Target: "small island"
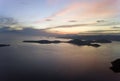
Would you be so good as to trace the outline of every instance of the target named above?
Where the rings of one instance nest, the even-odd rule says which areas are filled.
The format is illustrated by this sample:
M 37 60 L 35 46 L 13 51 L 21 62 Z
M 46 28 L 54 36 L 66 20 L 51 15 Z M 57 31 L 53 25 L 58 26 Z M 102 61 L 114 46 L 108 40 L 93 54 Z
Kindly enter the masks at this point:
M 0 48 L 1 47 L 11 46 L 9 44 L 0 44 Z
M 84 45 L 96 47 L 100 47 L 102 45 L 96 44 L 94 44 L 94 41 L 86 40 L 74 39 L 67 42 L 75 45 L 82 46 Z
M 22 42 L 34 43 L 46 44 L 57 43 L 61 43 L 61 41 L 57 40 L 52 41 L 46 40 L 41 40 L 35 41 L 29 40 L 31 41 L 24 41 Z
M 111 70 L 116 73 L 120 73 L 120 59 L 118 59 L 116 60 L 112 62 L 111 61 L 112 67 L 110 67 Z

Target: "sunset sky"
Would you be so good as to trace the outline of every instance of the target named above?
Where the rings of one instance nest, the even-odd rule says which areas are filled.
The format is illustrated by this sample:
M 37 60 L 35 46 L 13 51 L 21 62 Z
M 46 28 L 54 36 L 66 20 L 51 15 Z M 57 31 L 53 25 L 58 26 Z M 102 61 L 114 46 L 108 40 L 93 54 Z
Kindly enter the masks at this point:
M 120 5 L 120 0 L 0 0 L 0 28 L 8 26 L 10 29 L 17 30 L 21 30 L 25 28 L 31 27 L 37 29 L 41 29 L 45 31 L 50 33 L 69 34 L 80 34 L 89 33 L 93 34 L 114 33 L 120 33 L 120 8 L 119 3 Z

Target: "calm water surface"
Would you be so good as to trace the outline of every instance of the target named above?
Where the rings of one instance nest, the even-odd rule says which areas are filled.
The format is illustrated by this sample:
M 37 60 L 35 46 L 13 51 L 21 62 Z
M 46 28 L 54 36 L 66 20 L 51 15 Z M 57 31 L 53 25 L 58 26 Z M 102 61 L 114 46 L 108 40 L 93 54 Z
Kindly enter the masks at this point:
M 114 42 L 110 44 L 102 44 L 102 46 L 98 48 L 96 48 L 88 46 L 77 46 L 70 44 L 60 43 L 62 44 L 56 44 L 44 45 L 38 44 L 24 43 L 21 41 L 26 40 L 32 40 L 49 39 L 51 40 L 56 38 L 35 37 L 21 37 L 17 38 L 13 37 L 7 37 L 9 38 L 4 38 L 0 39 L 1 42 L 0 43 L 9 43 L 12 45 L 9 47 L 0 48 L 0 81 L 120 81 L 120 75 L 119 73 L 115 73 L 113 72 L 109 69 L 111 66 L 110 62 L 116 59 L 120 58 L 120 42 Z

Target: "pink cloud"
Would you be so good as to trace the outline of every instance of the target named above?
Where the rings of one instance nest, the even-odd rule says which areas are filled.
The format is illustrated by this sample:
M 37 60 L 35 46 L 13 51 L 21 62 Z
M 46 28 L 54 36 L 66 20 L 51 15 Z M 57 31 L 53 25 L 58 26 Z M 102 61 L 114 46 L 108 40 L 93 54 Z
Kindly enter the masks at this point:
M 90 8 L 86 9 L 86 13 L 90 13 L 90 16 L 97 16 L 100 17 L 98 16 L 103 17 L 107 17 L 115 15 L 117 12 L 116 8 L 117 10 L 117 4 L 116 6 L 117 0 L 105 0 L 97 3 L 93 3 L 91 6 L 87 6 Z
M 120 13 L 119 12 L 118 4 L 119 6 L 118 2 L 119 4 L 118 0 L 93 0 L 92 2 L 88 1 L 79 1 L 81 0 L 75 1 L 73 0 L 73 3 L 70 4 L 63 9 L 58 11 L 59 12 L 57 12 L 46 18 L 45 19 L 51 19 L 58 18 L 56 19 L 63 18 L 65 19 L 67 15 L 68 16 L 72 19 L 88 18 L 107 18 L 112 17 Z M 51 3 L 55 3 L 57 1 L 61 1 L 59 0 L 48 0 L 50 4 Z M 38 24 L 40 20 L 41 21 L 40 19 L 38 22 Z M 44 19 L 42 20 L 43 22 L 44 20 Z
M 53 17 L 56 16 L 63 16 L 67 14 L 72 12 L 72 11 L 76 10 L 80 7 L 81 3 L 74 3 L 72 4 L 60 11 L 52 15 Z
M 116 15 L 118 11 L 117 8 L 117 1 L 119 0 L 101 0 L 103 1 L 89 2 L 79 2 L 81 1 L 77 2 L 71 4 L 67 7 L 62 10 L 61 10 L 58 12 L 52 15 L 51 17 L 59 17 L 67 15 L 70 15 L 72 13 L 71 17 L 72 16 L 79 17 L 79 18 L 84 17 L 108 17 Z

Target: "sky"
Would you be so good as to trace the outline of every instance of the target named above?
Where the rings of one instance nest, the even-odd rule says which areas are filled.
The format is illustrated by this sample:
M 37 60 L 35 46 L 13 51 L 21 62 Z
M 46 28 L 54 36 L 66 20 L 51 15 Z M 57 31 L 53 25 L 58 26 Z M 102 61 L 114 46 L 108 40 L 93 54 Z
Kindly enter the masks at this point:
M 7 27 L 9 27 L 10 30 L 17 30 L 19 31 L 25 28 L 32 28 L 40 30 L 43 30 L 50 33 L 63 34 L 107 34 L 115 33 L 119 34 L 120 32 L 120 8 L 119 3 L 120 5 L 120 0 L 0 0 L 0 28 Z

